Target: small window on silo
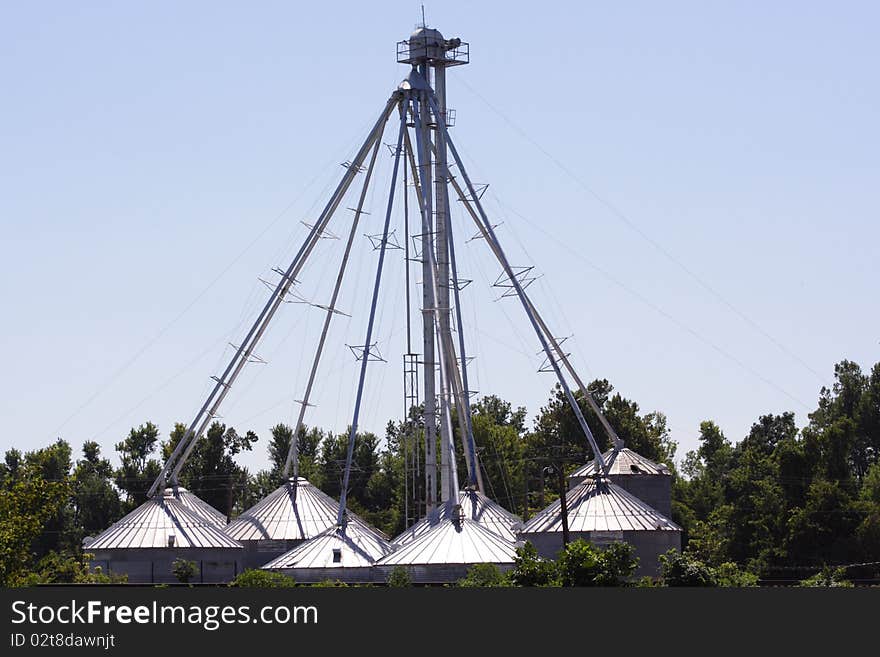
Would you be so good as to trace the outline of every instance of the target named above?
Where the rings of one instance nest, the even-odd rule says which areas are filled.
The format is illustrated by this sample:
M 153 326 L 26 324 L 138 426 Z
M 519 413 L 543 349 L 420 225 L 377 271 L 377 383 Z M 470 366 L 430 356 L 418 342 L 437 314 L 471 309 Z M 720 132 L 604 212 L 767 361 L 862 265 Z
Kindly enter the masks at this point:
M 341 563 L 342 554 L 341 549 L 337 548 L 333 549 L 333 562 L 336 563 Z

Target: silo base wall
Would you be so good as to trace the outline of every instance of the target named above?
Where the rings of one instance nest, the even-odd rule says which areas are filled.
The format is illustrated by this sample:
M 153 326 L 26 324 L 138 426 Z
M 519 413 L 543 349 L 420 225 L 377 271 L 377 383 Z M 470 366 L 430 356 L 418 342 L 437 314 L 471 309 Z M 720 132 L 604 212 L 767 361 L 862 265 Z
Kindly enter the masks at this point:
M 157 548 L 94 550 L 94 557 L 90 562 L 93 568 L 100 566 L 103 572 L 115 575 L 128 575 L 128 583 L 139 584 L 179 583 L 173 572 L 173 562 L 178 558 L 196 562 L 195 574 L 190 579 L 190 583 L 226 583 L 235 578 L 243 569 L 242 551 L 237 549 Z
M 282 569 L 278 571 L 285 575 L 292 577 L 297 583 L 306 584 L 313 584 L 328 581 L 338 581 L 347 584 L 365 584 L 374 583 L 375 574 L 372 567 L 359 567 L 355 568 L 322 568 Z M 380 578 L 379 583 L 385 583 Z
M 243 540 L 239 541 L 244 547 L 244 554 L 243 560 L 245 569 L 258 569 L 278 557 L 304 542 L 304 540 L 298 539 L 296 540 L 263 540 L 251 541 Z
M 431 564 L 429 565 L 415 565 L 403 566 L 409 574 L 410 579 L 413 584 L 440 584 L 453 583 L 465 577 L 470 569 L 474 564 Z M 377 583 L 385 583 L 395 567 L 383 566 L 376 566 L 374 575 Z M 499 563 L 495 564 L 503 574 L 513 567 L 513 562 L 509 563 Z
M 665 530 L 660 531 L 594 532 L 570 532 L 570 541 L 582 539 L 600 547 L 606 546 L 614 542 L 626 542 L 633 546 L 636 555 L 639 559 L 639 565 L 633 576 L 638 577 L 646 576 L 657 577 L 660 573 L 659 556 L 673 548 L 681 550 L 681 532 Z M 532 542 L 540 556 L 550 559 L 556 559 L 563 548 L 562 531 L 557 532 L 525 533 L 520 535 L 520 540 Z

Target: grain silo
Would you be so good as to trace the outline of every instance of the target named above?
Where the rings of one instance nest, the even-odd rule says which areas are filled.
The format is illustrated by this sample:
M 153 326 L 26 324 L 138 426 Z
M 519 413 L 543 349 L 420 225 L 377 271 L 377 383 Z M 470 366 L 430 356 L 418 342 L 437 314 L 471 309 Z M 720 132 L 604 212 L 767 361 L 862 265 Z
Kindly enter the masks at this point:
M 378 532 L 361 523 L 349 523 L 344 532 L 335 524 L 320 534 L 296 547 L 264 565 L 263 569 L 281 572 L 292 577 L 299 583 L 313 583 L 328 580 L 336 580 L 348 583 L 369 583 L 374 581 L 373 563 L 394 551 L 393 546 Z
M 125 516 L 95 538 L 86 539 L 83 543 L 84 551 L 93 555 L 92 566 L 101 566 L 105 573 L 126 574 L 130 583 L 171 583 L 179 581 L 173 571 L 173 563 L 178 559 L 195 562 L 195 575 L 188 581 L 202 583 L 217 583 L 232 580 L 242 569 L 243 548 L 241 544 L 227 536 L 217 525 L 205 516 L 204 509 L 197 513 L 171 487 L 158 494 Z
M 376 578 L 384 582 L 396 567 L 403 567 L 414 584 L 434 584 L 455 582 L 465 576 L 470 568 L 477 564 L 494 564 L 503 572 L 513 567 L 516 545 L 491 531 L 482 524 L 460 514 L 460 508 L 456 504 L 455 509 L 458 513 L 451 513 L 427 530 L 375 564 Z
M 182 486 L 172 486 L 164 490 L 170 491 L 173 496 L 177 498 L 186 509 L 201 518 L 215 525 L 220 528 L 224 528 L 227 523 L 227 519 L 225 515 L 203 500 Z
M 470 489 L 459 491 L 458 506 L 451 502 L 443 504 L 400 534 L 393 540 L 397 544 L 402 545 L 406 544 L 425 533 L 444 520 L 449 520 L 455 514 L 459 514 L 472 521 L 480 524 L 501 537 L 511 542 L 515 541 L 516 532 L 522 527 L 522 520 L 517 516 L 511 513 L 479 491 Z
M 681 549 L 681 528 L 661 513 L 616 484 L 600 477 L 586 480 L 566 493 L 569 540 L 582 539 L 601 547 L 616 542 L 626 542 L 632 545 L 640 561 L 636 576 L 657 575 L 659 571 L 658 556 L 672 548 Z M 519 535 L 520 540 L 532 542 L 541 556 L 554 559 L 563 547 L 563 521 L 560 500 L 556 500 L 524 525 Z
M 339 503 L 302 477 L 292 477 L 265 498 L 233 520 L 225 529 L 225 533 L 242 544 L 245 552 L 244 563 L 247 568 L 258 568 L 302 543 L 319 535 L 336 525 L 339 513 Z M 381 533 L 371 528 L 355 514 L 349 513 L 349 524 L 376 534 L 384 539 Z
M 603 454 L 604 461 L 608 467 L 607 480 L 623 488 L 667 517 L 671 517 L 671 488 L 672 476 L 666 465 L 656 463 L 625 447 L 621 440 L 617 445 Z M 568 478 L 570 490 L 601 472 L 595 459 L 573 472 Z

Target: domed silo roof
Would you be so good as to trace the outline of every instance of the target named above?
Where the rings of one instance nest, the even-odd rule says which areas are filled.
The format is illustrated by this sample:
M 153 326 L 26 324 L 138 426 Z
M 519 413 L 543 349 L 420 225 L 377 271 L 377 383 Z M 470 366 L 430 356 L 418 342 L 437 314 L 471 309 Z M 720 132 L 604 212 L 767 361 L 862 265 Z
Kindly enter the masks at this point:
M 165 491 L 170 491 L 190 512 L 221 528 L 225 527 L 227 523 L 227 519 L 225 515 L 203 500 L 193 493 L 181 486 L 167 487 Z
M 492 563 L 504 570 L 511 568 L 517 553 L 515 544 L 494 533 L 481 524 L 466 517 L 457 520 L 448 518 L 441 520 L 431 528 L 376 563 L 376 577 L 385 579 L 396 567 L 405 567 L 414 583 L 441 583 L 455 581 L 465 576 L 469 568 L 475 564 Z
M 88 551 L 100 550 L 158 548 L 227 548 L 241 550 L 242 545 L 225 534 L 215 523 L 208 520 L 202 515 L 193 512 L 172 489 L 166 489 L 163 493 L 150 499 L 115 523 L 84 546 Z
M 304 542 L 266 564 L 261 568 L 282 572 L 301 582 L 315 582 L 329 579 L 347 582 L 368 582 L 373 580 L 372 566 L 375 562 L 393 551 L 393 546 L 374 530 L 360 524 L 349 524 L 344 534 L 338 526 L 331 527 L 320 534 Z
M 589 479 L 569 490 L 566 495 L 569 540 L 584 539 L 600 547 L 617 542 L 625 542 L 632 546 L 638 564 L 635 576 L 657 576 L 660 571 L 659 557 L 671 549 L 681 550 L 681 528 L 658 510 L 606 478 Z M 524 524 L 518 539 L 531 542 L 542 557 L 555 558 L 564 546 L 561 503 L 558 499 Z
M 337 524 L 339 504 L 304 478 L 298 477 L 287 481 L 265 498 L 233 520 L 224 531 L 234 539 L 242 541 L 281 540 L 306 540 L 314 537 Z M 357 516 L 349 512 L 349 525 L 358 524 L 373 532 L 377 532 Z
M 608 481 L 618 485 L 651 507 L 668 517 L 672 515 L 672 479 L 670 470 L 666 465 L 655 462 L 620 444 L 620 445 L 604 453 L 603 458 L 608 466 Z M 595 459 L 571 473 L 568 478 L 568 485 L 570 489 L 600 474 Z
M 666 531 L 680 532 L 681 528 L 662 514 L 619 486 L 603 479 L 590 479 L 568 491 L 566 495 L 569 531 L 573 533 L 598 532 Z M 536 533 L 562 532 L 561 501 L 557 500 L 526 522 L 521 531 L 520 536 Z
M 511 542 L 515 540 L 516 532 L 522 527 L 522 520 L 501 506 L 479 491 L 463 490 L 459 492 L 458 503 L 460 507 L 460 511 L 456 509 L 454 504 L 448 503 L 439 507 L 407 529 L 394 539 L 395 544 L 404 545 L 427 532 L 443 520 L 447 520 L 460 512 L 462 516 L 480 524 L 494 533 Z

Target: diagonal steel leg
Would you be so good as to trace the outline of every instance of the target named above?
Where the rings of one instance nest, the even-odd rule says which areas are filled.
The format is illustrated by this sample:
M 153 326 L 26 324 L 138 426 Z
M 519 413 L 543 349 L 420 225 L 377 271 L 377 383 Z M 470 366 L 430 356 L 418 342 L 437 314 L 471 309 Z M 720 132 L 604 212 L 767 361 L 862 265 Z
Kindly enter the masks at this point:
M 400 159 L 401 144 L 406 126 L 405 114 L 401 114 L 399 134 L 383 232 L 383 239 L 381 243 L 379 256 L 363 353 L 352 421 L 349 433 L 345 467 L 340 496 L 337 523 L 344 534 L 347 521 L 346 512 L 346 502 L 355 441 L 357 431 L 367 367 L 369 361 L 370 349 L 383 268 L 387 246 L 387 241 L 393 205 Z
M 587 439 L 604 474 L 608 475 L 608 469 L 594 437 L 566 380 L 561 371 L 542 328 L 536 319 L 531 302 L 527 298 L 498 241 L 491 223 L 488 218 L 454 144 L 450 137 L 444 121 L 437 108 L 436 101 L 431 97 L 431 105 L 437 117 L 438 129 L 443 131 L 449 149 L 458 166 L 472 200 L 476 207 L 486 232 L 497 248 L 492 250 L 511 282 L 534 330 L 565 394 L 568 401 Z
M 288 478 L 292 467 L 294 480 L 298 477 L 299 464 L 298 459 L 298 438 L 303 425 L 305 413 L 308 406 L 314 382 L 330 325 L 333 317 L 340 290 L 354 240 L 379 149 L 382 141 L 377 140 L 372 153 L 344 252 L 335 283 L 330 302 L 327 308 L 321 335 L 315 354 L 306 388 L 295 427 L 283 472 L 284 478 Z
M 302 246 L 281 278 L 269 299 L 242 342 L 201 408 L 148 491 L 148 497 L 154 496 L 169 479 L 172 484 L 177 484 L 179 474 L 193 448 L 209 423 L 215 416 L 217 410 L 258 343 L 277 309 L 282 302 L 358 171 L 371 146 L 380 139 L 387 119 L 398 101 L 399 95 L 396 91 L 388 101 L 385 108 L 368 135 L 353 161 L 353 166 L 349 167 Z

